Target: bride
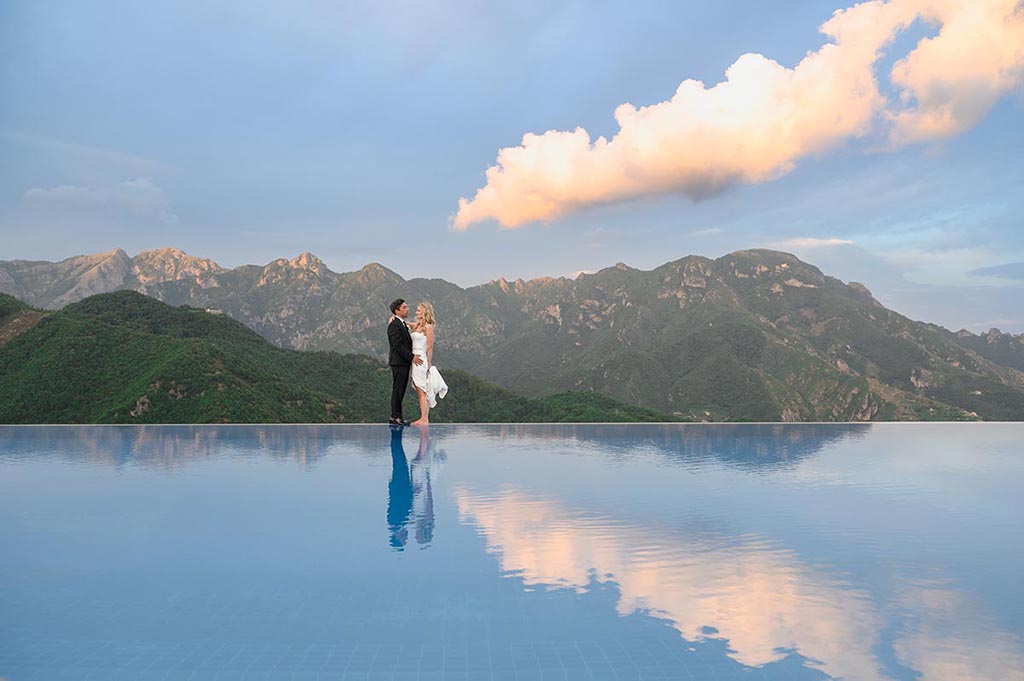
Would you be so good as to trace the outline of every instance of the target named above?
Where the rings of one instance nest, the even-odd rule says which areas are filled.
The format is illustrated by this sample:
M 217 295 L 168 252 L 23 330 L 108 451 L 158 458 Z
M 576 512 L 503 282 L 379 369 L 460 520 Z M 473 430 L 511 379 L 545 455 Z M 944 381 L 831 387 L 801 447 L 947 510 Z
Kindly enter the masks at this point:
M 428 410 L 436 406 L 436 398 L 442 398 L 448 393 L 448 388 L 437 368 L 433 365 L 432 358 L 434 343 L 435 315 L 431 303 L 423 302 L 416 307 L 416 322 L 410 326 L 414 355 L 421 357 L 424 361 L 420 364 L 413 364 L 411 377 L 419 400 L 420 418 L 410 424 L 415 426 L 429 425 Z

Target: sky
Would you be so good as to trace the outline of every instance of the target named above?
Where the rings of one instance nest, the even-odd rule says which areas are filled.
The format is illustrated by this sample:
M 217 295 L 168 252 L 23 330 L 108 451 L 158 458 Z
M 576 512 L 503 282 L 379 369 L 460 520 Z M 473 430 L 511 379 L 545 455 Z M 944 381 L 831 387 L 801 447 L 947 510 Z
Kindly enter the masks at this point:
M 377 261 L 406 277 L 440 277 L 467 287 L 500 277 L 569 276 L 621 263 L 645 270 L 691 254 L 716 257 L 735 250 L 764 247 L 789 251 L 841 280 L 864 282 L 882 303 L 913 318 L 957 329 L 1024 331 L 1024 15 L 1013 0 L 894 0 L 858 5 L 816 2 L 436 2 L 428 3 L 225 0 L 150 2 L 10 0 L 0 5 L 0 259 L 59 260 L 76 254 L 175 247 L 230 267 L 312 252 L 340 273 Z

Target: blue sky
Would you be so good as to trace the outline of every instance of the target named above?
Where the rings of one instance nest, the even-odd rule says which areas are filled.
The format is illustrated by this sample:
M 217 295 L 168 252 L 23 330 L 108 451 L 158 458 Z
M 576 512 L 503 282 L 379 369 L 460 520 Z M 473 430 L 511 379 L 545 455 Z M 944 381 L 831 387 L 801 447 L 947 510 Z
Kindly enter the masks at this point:
M 743 53 L 760 53 L 789 69 L 828 41 L 818 30 L 842 4 L 793 3 L 475 3 L 299 2 L 60 2 L 12 0 L 0 8 L 0 259 L 56 259 L 122 247 L 130 253 L 171 245 L 231 267 L 312 251 L 338 272 L 378 261 L 407 277 L 430 276 L 470 285 L 497 278 L 567 275 L 623 262 L 645 270 L 691 253 L 714 257 L 738 249 L 765 246 L 788 250 L 845 280 L 863 281 L 883 303 L 914 318 L 978 330 L 993 326 L 1024 333 L 1024 224 L 1024 110 L 1019 83 L 963 132 L 889 149 L 875 136 L 860 136 L 802 156 L 775 179 L 733 182 L 695 204 L 681 189 L 585 206 L 552 219 L 507 229 L 488 219 L 457 232 L 449 227 L 461 197 L 474 197 L 500 148 L 519 146 L 524 133 L 585 128 L 592 137 L 616 135 L 615 107 L 626 102 L 643 107 L 670 99 L 684 79 L 695 78 L 712 87 Z M 934 29 L 917 25 L 900 36 L 876 67 L 882 71 Z

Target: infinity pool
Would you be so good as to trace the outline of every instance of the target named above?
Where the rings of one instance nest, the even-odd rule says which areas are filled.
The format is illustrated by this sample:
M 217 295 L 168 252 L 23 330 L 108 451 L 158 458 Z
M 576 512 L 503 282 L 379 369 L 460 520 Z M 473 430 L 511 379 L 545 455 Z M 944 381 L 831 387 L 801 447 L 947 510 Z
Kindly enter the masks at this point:
M 543 679 L 1024 680 L 1024 424 L 881 424 L 877 425 L 613 425 L 433 426 L 428 433 L 367 426 L 0 427 L 0 677 L 8 681 L 28 679 L 536 680 Z

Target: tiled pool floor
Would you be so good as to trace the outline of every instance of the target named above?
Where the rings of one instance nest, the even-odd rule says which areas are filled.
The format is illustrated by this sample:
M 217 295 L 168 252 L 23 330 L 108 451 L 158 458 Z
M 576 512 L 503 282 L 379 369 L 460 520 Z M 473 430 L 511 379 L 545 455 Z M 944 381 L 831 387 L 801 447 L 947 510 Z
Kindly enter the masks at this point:
M 0 427 L 0 679 L 32 679 L 544 680 L 703 679 L 1024 679 L 1024 599 L 1018 573 L 1024 561 L 1024 424 L 705 426 L 671 425 L 434 426 L 428 434 L 379 426 Z

